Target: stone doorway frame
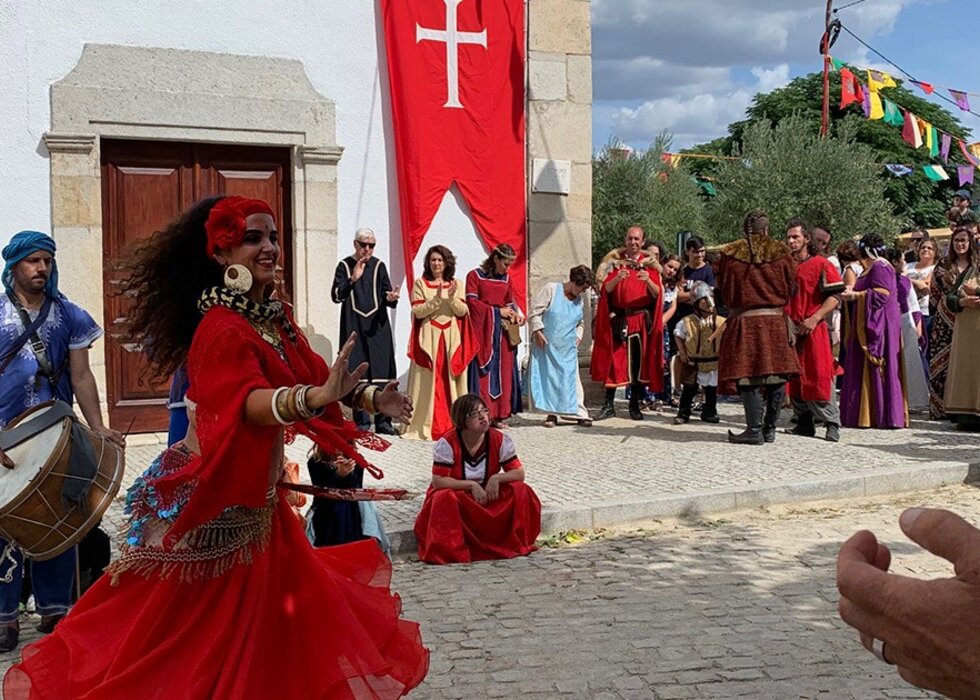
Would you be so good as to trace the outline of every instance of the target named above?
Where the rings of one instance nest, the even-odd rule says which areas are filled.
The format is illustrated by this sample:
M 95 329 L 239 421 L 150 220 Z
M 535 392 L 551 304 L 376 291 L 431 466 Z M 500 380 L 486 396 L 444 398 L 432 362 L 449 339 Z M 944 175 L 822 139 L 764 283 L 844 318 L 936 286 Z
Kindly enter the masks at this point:
M 57 242 L 61 286 L 66 295 L 89 312 L 104 329 L 107 325 L 103 316 L 103 251 L 100 138 L 241 144 L 291 148 L 295 317 L 319 353 L 332 354 L 338 312 L 330 300 L 331 272 L 337 265 L 337 166 L 344 150 L 336 144 L 335 105 L 313 87 L 300 60 L 169 49 L 86 43 L 76 66 L 51 87 L 51 128 L 42 138 L 50 157 L 51 233 Z M 98 341 L 89 356 L 98 383 L 105 413 L 106 379 L 104 340 Z

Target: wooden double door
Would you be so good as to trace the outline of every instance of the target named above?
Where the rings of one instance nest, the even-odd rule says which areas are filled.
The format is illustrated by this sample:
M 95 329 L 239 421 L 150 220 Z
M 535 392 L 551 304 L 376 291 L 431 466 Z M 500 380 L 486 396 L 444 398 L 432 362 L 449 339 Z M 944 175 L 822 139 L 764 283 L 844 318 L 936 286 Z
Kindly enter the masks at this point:
M 291 293 L 292 220 L 290 182 L 290 151 L 286 148 L 117 140 L 101 141 L 104 295 L 107 396 L 110 424 L 114 429 L 135 432 L 166 431 L 168 423 L 167 401 L 169 380 L 155 381 L 140 344 L 123 343 L 130 301 L 117 291 L 126 275 L 125 260 L 150 236 L 159 231 L 193 203 L 205 197 L 222 194 L 259 198 L 267 201 L 275 212 L 283 254 L 280 263 L 285 292 Z

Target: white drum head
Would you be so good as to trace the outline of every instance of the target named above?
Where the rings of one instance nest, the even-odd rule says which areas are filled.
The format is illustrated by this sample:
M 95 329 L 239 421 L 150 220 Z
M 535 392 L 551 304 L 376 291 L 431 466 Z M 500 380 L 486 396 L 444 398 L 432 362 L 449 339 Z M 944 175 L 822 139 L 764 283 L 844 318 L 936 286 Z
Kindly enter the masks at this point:
M 0 465 L 0 508 L 5 507 L 23 493 L 25 489 L 41 472 L 56 448 L 64 430 L 64 421 L 59 421 L 56 425 L 49 427 L 37 435 L 7 450 L 7 454 L 16 465 L 12 470 Z M 31 413 L 27 421 L 52 409 L 50 405 Z

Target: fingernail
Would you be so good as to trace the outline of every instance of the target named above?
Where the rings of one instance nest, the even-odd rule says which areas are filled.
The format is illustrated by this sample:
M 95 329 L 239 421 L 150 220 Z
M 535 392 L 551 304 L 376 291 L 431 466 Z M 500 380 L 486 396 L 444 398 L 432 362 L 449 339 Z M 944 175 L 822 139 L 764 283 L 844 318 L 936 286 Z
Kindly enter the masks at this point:
M 902 513 L 899 520 L 901 528 L 905 531 L 908 531 L 913 525 L 917 519 L 925 510 L 921 508 L 913 508 L 907 510 Z

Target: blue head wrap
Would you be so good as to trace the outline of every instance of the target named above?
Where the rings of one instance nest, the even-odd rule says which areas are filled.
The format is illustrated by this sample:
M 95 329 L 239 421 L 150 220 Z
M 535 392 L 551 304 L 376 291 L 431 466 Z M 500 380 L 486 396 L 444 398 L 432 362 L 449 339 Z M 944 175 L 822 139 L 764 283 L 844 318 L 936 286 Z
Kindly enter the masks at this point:
M 13 292 L 13 267 L 36 251 L 45 251 L 54 255 L 56 251 L 56 243 L 49 235 L 35 231 L 21 231 L 13 236 L 9 243 L 0 252 L 5 263 L 0 279 L 7 292 Z M 58 279 L 57 264 L 53 262 L 51 273 L 44 290 L 46 295 L 51 298 L 56 298 L 58 294 Z

